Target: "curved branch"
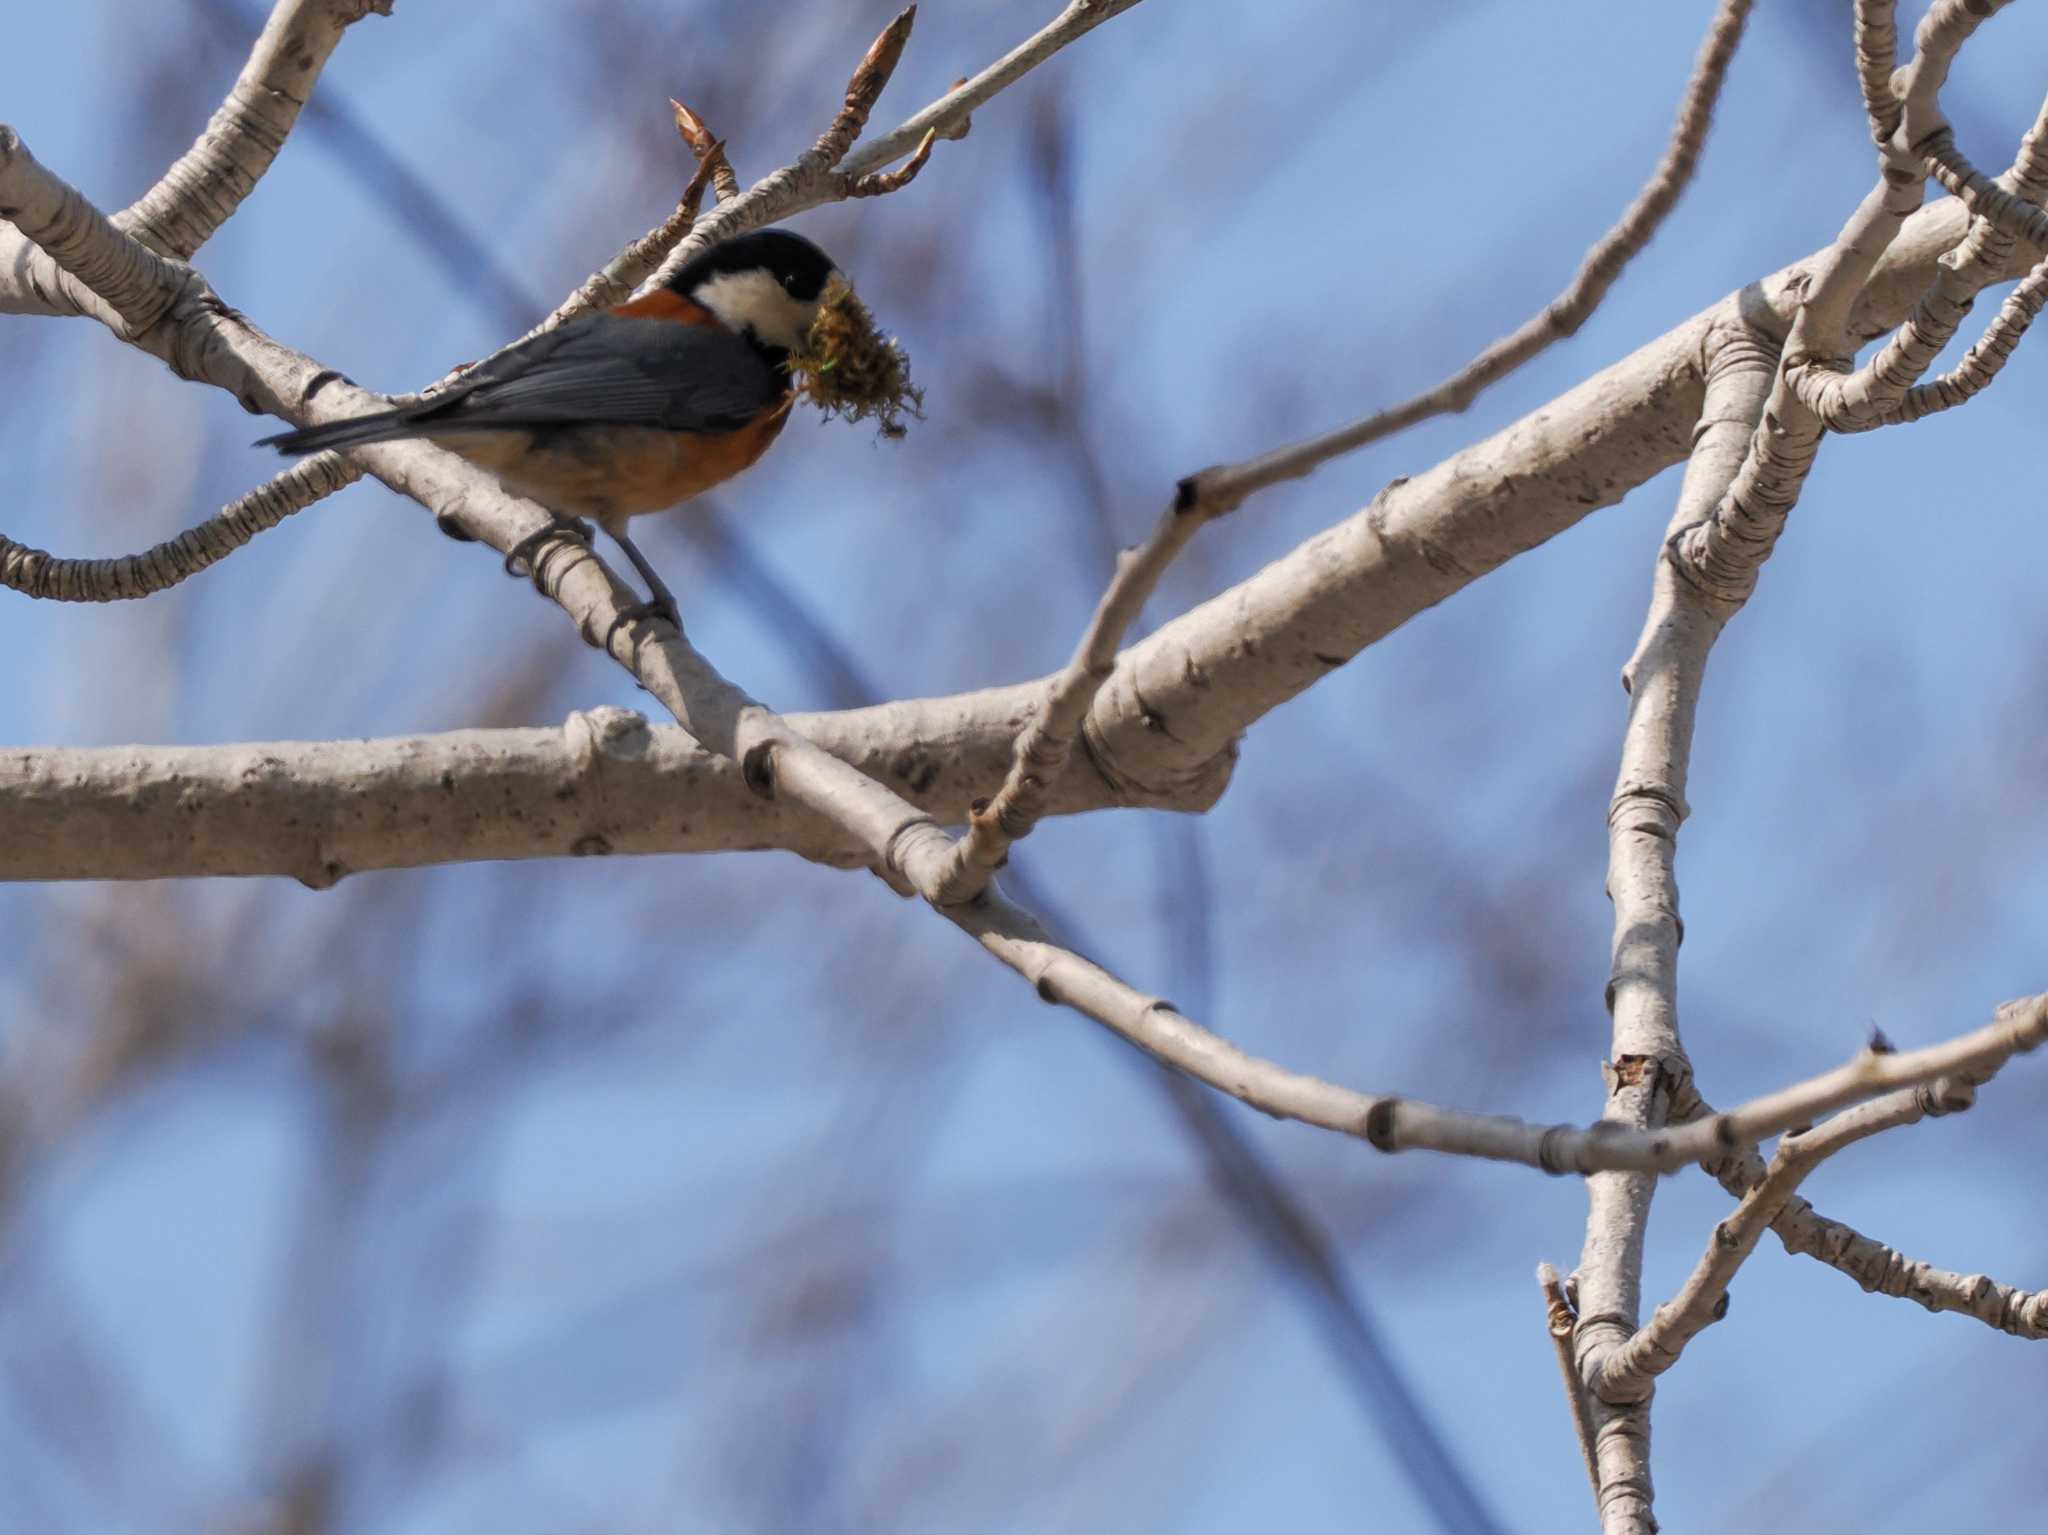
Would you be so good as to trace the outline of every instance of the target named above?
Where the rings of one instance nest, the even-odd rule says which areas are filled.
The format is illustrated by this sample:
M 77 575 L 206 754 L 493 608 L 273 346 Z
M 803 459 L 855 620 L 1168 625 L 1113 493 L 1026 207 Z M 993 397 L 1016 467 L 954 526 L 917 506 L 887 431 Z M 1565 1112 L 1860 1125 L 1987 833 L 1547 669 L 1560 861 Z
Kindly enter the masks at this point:
M 196 141 L 139 200 L 113 218 L 114 225 L 161 254 L 189 260 L 238 209 L 281 150 L 328 59 L 348 27 L 371 12 L 389 16 L 393 0 L 278 0 L 233 87 Z
M 188 270 L 171 264 L 119 230 L 78 191 L 39 164 L 12 127 L 0 123 L 0 219 L 13 228 L 0 228 L 0 313 L 87 316 L 98 319 L 125 340 L 138 340 L 169 311 L 184 285 Z
M 58 557 L 0 535 L 0 586 L 40 599 L 85 603 L 135 600 L 161 592 L 206 569 L 293 514 L 353 483 L 360 476 L 339 453 L 325 452 L 304 459 L 226 507 L 211 518 L 140 554 L 102 559 Z

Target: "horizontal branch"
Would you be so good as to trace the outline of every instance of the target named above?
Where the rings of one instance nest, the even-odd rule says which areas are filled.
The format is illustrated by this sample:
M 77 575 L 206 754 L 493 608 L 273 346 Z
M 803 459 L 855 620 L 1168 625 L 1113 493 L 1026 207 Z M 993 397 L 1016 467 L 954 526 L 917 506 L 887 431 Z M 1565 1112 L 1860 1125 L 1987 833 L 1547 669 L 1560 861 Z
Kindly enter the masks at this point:
M 430 866 L 467 860 L 785 849 L 829 865 L 862 865 L 870 856 L 855 839 L 788 802 L 762 799 L 748 789 L 735 762 L 706 749 L 682 730 L 619 709 L 574 714 L 559 728 L 476 730 L 366 741 L 252 743 L 199 747 L 18 748 L 0 751 L 0 880 L 135 879 L 205 876 L 285 876 L 323 887 L 354 871 Z M 957 822 L 1002 783 L 1027 690 L 1019 688 L 984 696 L 1011 699 L 1010 713 L 992 705 L 984 730 L 905 745 L 892 706 L 789 718 L 792 726 L 943 823 Z M 1221 777 L 1179 799 L 1123 796 L 1096 774 L 1063 776 L 1048 809 L 1058 815 L 1119 806 L 1200 811 L 1212 804 L 1224 785 Z

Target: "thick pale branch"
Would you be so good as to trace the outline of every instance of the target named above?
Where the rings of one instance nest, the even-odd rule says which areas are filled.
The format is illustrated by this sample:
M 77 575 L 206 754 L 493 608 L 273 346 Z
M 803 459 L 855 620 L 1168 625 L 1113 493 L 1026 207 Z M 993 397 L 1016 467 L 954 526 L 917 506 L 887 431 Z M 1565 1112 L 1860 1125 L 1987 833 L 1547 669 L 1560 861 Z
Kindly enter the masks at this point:
M 1084 741 L 1097 766 L 1119 781 L 1162 789 L 1230 748 L 1240 732 L 1411 618 L 1522 552 L 1537 546 L 1686 456 L 1702 409 L 1703 363 L 1713 337 L 1730 326 L 1749 327 L 1772 339 L 1786 334 L 1812 262 L 1776 274 L 1694 318 L 1500 432 L 1421 474 L 1392 484 L 1366 509 L 1307 541 L 1250 579 L 1168 623 L 1123 656 L 1084 726 Z M 1852 335 L 1880 335 L 1906 315 L 1932 278 L 1937 258 L 1963 237 L 1968 219 L 1958 202 L 1945 200 L 1915 215 L 1879 262 L 1849 320 Z M 2038 257 L 2026 249 L 2008 275 L 2018 275 Z
M 751 793 L 734 762 L 707 750 L 680 729 L 615 710 L 596 710 L 561 727 L 457 731 L 418 737 L 332 743 L 247 743 L 202 747 L 20 748 L 0 752 L 0 880 L 129 879 L 206 876 L 285 876 L 324 885 L 355 871 L 422 867 L 468 860 L 785 849 L 822 864 L 860 865 L 871 856 L 854 838 L 792 805 Z M 789 719 L 792 728 L 901 794 L 942 824 L 965 820 L 970 802 L 993 793 L 1004 778 L 1015 728 L 1032 700 L 1021 686 L 958 702 L 958 728 L 927 742 L 906 742 L 895 705 Z M 1125 800 L 1095 774 L 1069 773 L 1056 786 L 1047 814 L 1071 814 L 1122 805 L 1198 812 L 1216 801 L 1222 780 L 1178 800 Z
M 13 128 L 0 123 L 0 219 L 13 228 L 0 228 L 0 312 L 96 317 L 124 339 L 137 340 L 163 317 L 184 287 L 186 273 L 120 232 L 77 191 L 38 163 Z
M 251 193 L 284 144 L 328 59 L 348 26 L 370 13 L 390 15 L 392 0 L 278 0 L 235 84 L 198 139 L 134 205 L 113 217 L 114 224 L 158 253 L 189 260 Z

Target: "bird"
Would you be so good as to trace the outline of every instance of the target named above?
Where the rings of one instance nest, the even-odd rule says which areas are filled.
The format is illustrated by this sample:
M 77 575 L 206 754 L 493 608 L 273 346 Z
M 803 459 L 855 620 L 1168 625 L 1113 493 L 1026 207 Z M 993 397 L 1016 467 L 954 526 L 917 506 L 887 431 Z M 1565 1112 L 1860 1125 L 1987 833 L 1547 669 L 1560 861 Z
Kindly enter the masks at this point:
M 675 506 L 730 480 L 757 462 L 781 433 L 795 397 L 789 357 L 803 349 L 828 284 L 842 275 L 830 257 L 807 237 L 770 227 L 727 239 L 694 256 L 661 285 L 614 308 L 589 311 L 488 357 L 425 398 L 385 410 L 265 437 L 257 443 L 291 456 L 405 439 L 424 439 L 492 473 L 511 491 L 547 507 L 558 523 L 516 546 L 505 562 L 514 571 L 539 541 L 566 530 L 588 542 L 581 518 L 596 522 L 619 544 L 649 588 L 650 600 L 625 610 L 620 622 L 657 615 L 681 628 L 675 598 L 625 532 L 628 519 Z

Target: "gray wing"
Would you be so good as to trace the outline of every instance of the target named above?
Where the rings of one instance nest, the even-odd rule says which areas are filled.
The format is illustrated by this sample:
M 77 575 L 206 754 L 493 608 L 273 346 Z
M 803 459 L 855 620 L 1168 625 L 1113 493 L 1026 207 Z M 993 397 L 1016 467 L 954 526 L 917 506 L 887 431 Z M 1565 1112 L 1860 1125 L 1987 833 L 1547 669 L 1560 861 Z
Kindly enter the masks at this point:
M 742 426 L 779 401 L 788 386 L 781 372 L 746 340 L 721 328 L 686 325 L 667 320 L 593 313 L 485 360 L 445 398 L 412 415 L 421 429 L 524 427 L 598 422 L 654 426 L 670 430 L 725 431 Z

